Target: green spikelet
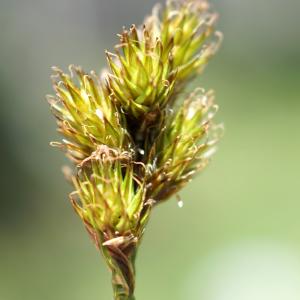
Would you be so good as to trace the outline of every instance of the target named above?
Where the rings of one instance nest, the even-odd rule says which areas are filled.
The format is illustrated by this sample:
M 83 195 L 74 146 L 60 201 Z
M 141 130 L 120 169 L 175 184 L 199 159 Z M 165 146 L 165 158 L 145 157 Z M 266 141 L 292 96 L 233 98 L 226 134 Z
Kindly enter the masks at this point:
M 208 12 L 208 4 L 203 1 L 186 1 L 181 3 L 177 1 L 170 1 L 162 13 L 162 20 L 159 19 L 159 8 L 154 9 L 153 15 L 147 18 L 143 27 L 138 28 L 134 25 L 128 30 L 124 30 L 120 37 L 120 44 L 116 46 L 116 54 L 106 53 L 111 72 L 108 78 L 108 87 L 111 92 L 130 116 L 138 119 L 145 118 L 149 114 L 158 112 L 174 101 L 177 94 L 182 88 L 186 81 L 202 71 L 208 61 L 214 54 L 220 42 L 211 42 L 204 44 L 214 32 L 213 27 L 217 16 Z M 220 38 L 220 32 L 215 35 Z M 149 119 L 154 120 L 150 115 Z
M 55 73 L 53 77 L 54 87 L 57 97 L 47 96 L 58 124 L 58 130 L 65 138 L 62 143 L 53 144 L 59 146 L 66 150 L 69 157 L 77 163 L 88 157 L 96 150 L 98 146 L 103 144 L 116 149 L 123 149 L 129 150 L 132 146 L 132 142 L 127 130 L 125 115 L 120 112 L 120 108 L 111 98 L 106 90 L 95 74 L 86 74 L 80 67 L 70 66 L 71 76 L 65 74 L 57 68 L 53 68 Z
M 196 173 L 204 169 L 208 163 L 211 155 L 215 150 L 215 145 L 222 131 L 222 126 L 213 124 L 212 119 L 218 108 L 214 103 L 214 95 L 212 91 L 206 93 L 201 89 L 196 89 L 196 91 L 190 95 L 175 114 L 172 110 L 166 117 L 166 124 L 159 134 L 150 150 L 149 161 L 150 170 L 152 170 L 148 179 L 149 185 L 148 192 L 158 202 L 167 199 L 182 188 L 188 182 L 189 182 Z

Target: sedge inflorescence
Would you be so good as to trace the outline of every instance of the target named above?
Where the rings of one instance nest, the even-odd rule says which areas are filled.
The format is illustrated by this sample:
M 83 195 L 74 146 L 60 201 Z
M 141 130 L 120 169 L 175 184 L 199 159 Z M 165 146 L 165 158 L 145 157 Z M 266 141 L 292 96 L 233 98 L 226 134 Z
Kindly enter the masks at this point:
M 206 91 L 199 87 L 189 95 L 185 96 L 185 87 L 191 80 L 201 73 L 209 60 L 218 49 L 222 35 L 213 28 L 218 16 L 211 12 L 208 2 L 204 0 L 174 0 L 169 2 L 162 8 L 156 5 L 151 16 L 146 18 L 143 26 L 139 27 L 133 25 L 119 35 L 120 40 L 113 53 L 106 51 L 109 70 L 100 76 L 94 72 L 86 73 L 79 67 L 71 65 L 67 74 L 55 67 L 53 78 L 56 95 L 47 97 L 57 121 L 58 131 L 65 137 L 62 141 L 51 144 L 63 149 L 75 166 L 71 180 L 75 189 L 70 195 L 71 202 L 97 247 L 101 250 L 113 274 L 113 282 L 115 299 L 133 299 L 134 287 L 134 259 L 146 225 L 153 207 L 174 195 L 200 171 L 207 165 L 214 151 L 221 127 L 213 123 L 213 117 L 217 110 L 213 91 Z

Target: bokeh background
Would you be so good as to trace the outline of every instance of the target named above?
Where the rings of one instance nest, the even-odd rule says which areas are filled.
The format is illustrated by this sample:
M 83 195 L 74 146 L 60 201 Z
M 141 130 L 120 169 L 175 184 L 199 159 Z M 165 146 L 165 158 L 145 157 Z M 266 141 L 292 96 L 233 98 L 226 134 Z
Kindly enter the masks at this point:
M 280 0 L 258 1 L 234 0 L 216 1 L 212 3 L 221 16 L 218 28 L 226 34 L 222 49 L 211 62 L 205 73 L 195 84 L 216 90 L 220 111 L 217 118 L 226 124 L 226 133 L 209 168 L 181 193 L 184 203 L 183 209 L 178 207 L 175 199 L 157 208 L 149 225 L 137 261 L 137 299 L 178 300 L 300 300 L 300 201 L 299 197 L 300 109 L 300 0 Z M 98 71 L 105 65 L 104 50 L 112 48 L 117 39 L 115 35 L 124 25 L 139 24 L 157 0 L 39 0 L 0 0 L 0 138 L 1 170 L 0 177 L 1 193 L 0 224 L 0 300 L 58 300 L 63 299 L 82 300 L 111 299 L 110 278 L 102 259 L 90 241 L 81 223 L 69 205 L 66 194 L 72 190 L 61 175 L 61 165 L 67 162 L 62 153 L 49 147 L 49 141 L 57 139 L 54 119 L 43 96 L 52 92 L 50 80 L 50 67 L 55 64 L 65 69 L 70 63 L 80 64 L 87 70 L 93 69 Z

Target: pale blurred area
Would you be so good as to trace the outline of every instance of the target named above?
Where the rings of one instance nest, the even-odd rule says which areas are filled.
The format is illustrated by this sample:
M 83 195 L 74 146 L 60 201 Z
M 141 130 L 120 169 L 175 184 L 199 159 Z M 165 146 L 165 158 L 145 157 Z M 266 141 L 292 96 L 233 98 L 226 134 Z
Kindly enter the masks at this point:
M 149 225 L 137 261 L 137 300 L 300 300 L 300 203 L 299 192 L 300 158 L 300 38 L 300 0 L 280 0 L 259 1 L 234 0 L 216 1 L 212 3 L 221 16 L 218 28 L 226 34 L 222 49 L 194 85 L 215 89 L 220 110 L 217 119 L 225 123 L 226 132 L 210 167 L 193 181 L 181 194 L 184 201 L 183 209 L 178 207 L 175 199 L 157 208 Z M 62 153 L 49 147 L 49 141 L 57 138 L 54 119 L 43 96 L 52 92 L 49 68 L 55 64 L 65 69 L 72 63 L 81 65 L 87 70 L 93 69 L 99 71 L 105 66 L 104 49 L 111 49 L 117 41 L 116 35 L 124 25 L 139 24 L 151 9 L 156 0 L 50 0 L 0 0 L 0 77 L 1 99 L 0 119 L 1 153 L 0 264 L 0 300 L 82 300 L 111 299 L 110 277 L 102 260 L 68 202 L 67 193 L 71 190 L 61 174 L 61 165 L 67 162 Z

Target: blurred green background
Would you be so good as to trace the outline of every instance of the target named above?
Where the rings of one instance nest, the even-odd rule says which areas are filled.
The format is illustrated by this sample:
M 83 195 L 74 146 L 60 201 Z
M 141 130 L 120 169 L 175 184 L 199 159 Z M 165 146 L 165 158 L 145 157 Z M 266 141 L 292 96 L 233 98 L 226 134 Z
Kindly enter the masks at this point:
M 223 47 L 207 68 L 206 73 L 195 84 L 216 90 L 220 111 L 217 118 L 226 124 L 226 133 L 209 168 L 189 185 L 181 194 L 185 206 L 180 209 L 174 199 L 156 209 L 145 236 L 137 261 L 137 299 L 178 300 L 300 300 L 300 203 L 299 199 L 300 107 L 300 0 L 280 0 L 258 1 L 234 0 L 220 1 L 214 0 L 214 8 L 221 13 L 219 28 L 226 35 Z M 43 95 L 51 93 L 50 67 L 55 64 L 65 69 L 71 63 L 80 64 L 87 70 L 93 69 L 99 71 L 105 64 L 104 49 L 111 49 L 117 40 L 115 35 L 124 25 L 139 24 L 150 11 L 156 0 L 39 0 L 0 0 L 0 79 L 1 101 L 0 117 L 1 155 L 0 262 L 0 300 L 58 300 L 63 299 L 82 300 L 111 299 L 110 277 L 103 262 L 67 200 L 67 193 L 72 191 L 61 174 L 61 165 L 67 162 L 62 153 L 49 147 L 49 140 L 58 139 L 55 129 L 55 123 Z

